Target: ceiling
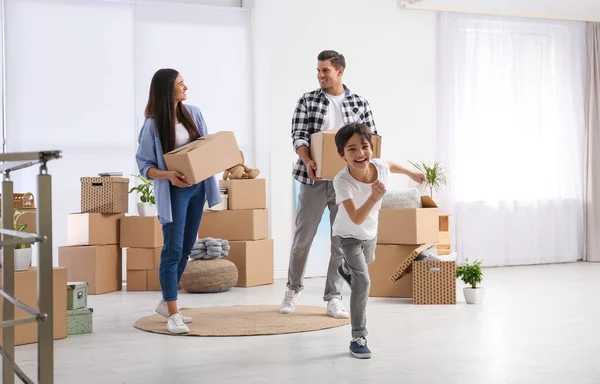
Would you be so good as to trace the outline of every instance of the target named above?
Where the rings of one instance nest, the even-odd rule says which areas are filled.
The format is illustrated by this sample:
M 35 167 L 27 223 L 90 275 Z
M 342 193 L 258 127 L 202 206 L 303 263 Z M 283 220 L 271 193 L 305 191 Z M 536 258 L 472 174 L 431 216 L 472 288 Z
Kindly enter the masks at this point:
M 396 0 L 401 8 L 414 9 L 471 13 L 543 18 L 590 21 L 600 21 L 600 0 Z

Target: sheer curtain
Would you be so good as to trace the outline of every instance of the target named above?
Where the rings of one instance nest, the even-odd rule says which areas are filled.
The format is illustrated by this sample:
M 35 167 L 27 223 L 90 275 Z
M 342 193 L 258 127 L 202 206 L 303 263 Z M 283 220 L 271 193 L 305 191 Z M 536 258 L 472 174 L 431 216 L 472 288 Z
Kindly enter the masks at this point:
M 442 13 L 440 17 L 439 60 L 440 98 L 439 129 L 437 150 L 439 158 L 449 169 L 450 186 L 447 197 L 455 220 L 455 244 L 460 258 L 482 259 L 486 266 L 530 264 L 575 261 L 582 258 L 583 240 L 584 95 L 586 47 L 584 23 Z

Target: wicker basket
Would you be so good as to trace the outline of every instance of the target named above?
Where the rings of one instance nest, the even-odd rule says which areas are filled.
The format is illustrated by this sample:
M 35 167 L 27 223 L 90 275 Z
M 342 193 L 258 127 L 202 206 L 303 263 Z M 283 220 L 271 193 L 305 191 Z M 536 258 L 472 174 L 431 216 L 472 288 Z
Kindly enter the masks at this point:
M 35 203 L 33 194 L 28 192 L 29 193 L 14 193 L 13 196 L 13 200 L 14 208 L 17 209 L 31 209 L 35 208 Z M 0 202 L 1 200 L 1 193 L 0 195 Z
M 128 195 L 129 179 L 122 177 L 81 177 L 81 213 L 128 213 Z

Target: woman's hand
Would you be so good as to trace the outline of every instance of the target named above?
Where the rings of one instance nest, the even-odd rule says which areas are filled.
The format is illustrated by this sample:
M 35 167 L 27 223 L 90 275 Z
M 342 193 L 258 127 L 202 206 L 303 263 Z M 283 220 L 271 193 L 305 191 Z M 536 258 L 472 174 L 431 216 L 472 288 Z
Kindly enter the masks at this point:
M 176 171 L 166 171 L 168 175 L 168 179 L 173 185 L 181 188 L 185 188 L 191 186 L 191 185 L 184 181 L 185 177 L 185 176 Z

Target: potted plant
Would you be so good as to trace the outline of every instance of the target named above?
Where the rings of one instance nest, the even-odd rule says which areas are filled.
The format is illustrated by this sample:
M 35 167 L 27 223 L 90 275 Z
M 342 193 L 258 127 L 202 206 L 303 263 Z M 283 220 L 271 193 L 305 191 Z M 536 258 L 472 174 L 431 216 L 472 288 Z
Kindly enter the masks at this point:
M 425 183 L 421 184 L 420 187 L 424 187 L 429 189 L 429 193 L 431 198 L 433 198 L 433 191 L 439 191 L 442 185 L 447 185 L 446 171 L 440 162 L 435 162 L 431 165 L 424 162 L 416 163 L 410 161 L 408 162 L 420 171 L 425 174 L 426 179 Z
M 463 291 L 466 303 L 469 304 L 473 304 L 482 303 L 484 296 L 484 287 L 477 287 L 477 284 L 481 283 L 483 275 L 481 268 L 482 261 L 476 259 L 473 263 L 469 263 L 468 259 L 466 259 L 463 264 L 459 265 L 456 270 L 456 276 L 461 279 L 464 283 L 469 285 L 469 287 L 464 287 Z
M 155 198 L 153 190 L 153 183 L 140 175 L 131 175 L 138 179 L 141 183 L 134 187 L 132 187 L 128 193 L 137 192 L 139 196 L 140 202 L 137 203 L 138 212 L 140 216 L 157 216 Z
M 30 245 L 18 244 L 14 246 L 15 271 L 27 271 L 32 261 L 32 249 Z M 13 216 L 13 226 L 14 230 L 22 232 L 27 228 L 27 224 L 19 224 L 17 223 L 20 217 L 27 213 L 16 210 Z M 3 251 L 2 254 L 2 258 L 1 262 L 3 262 Z

